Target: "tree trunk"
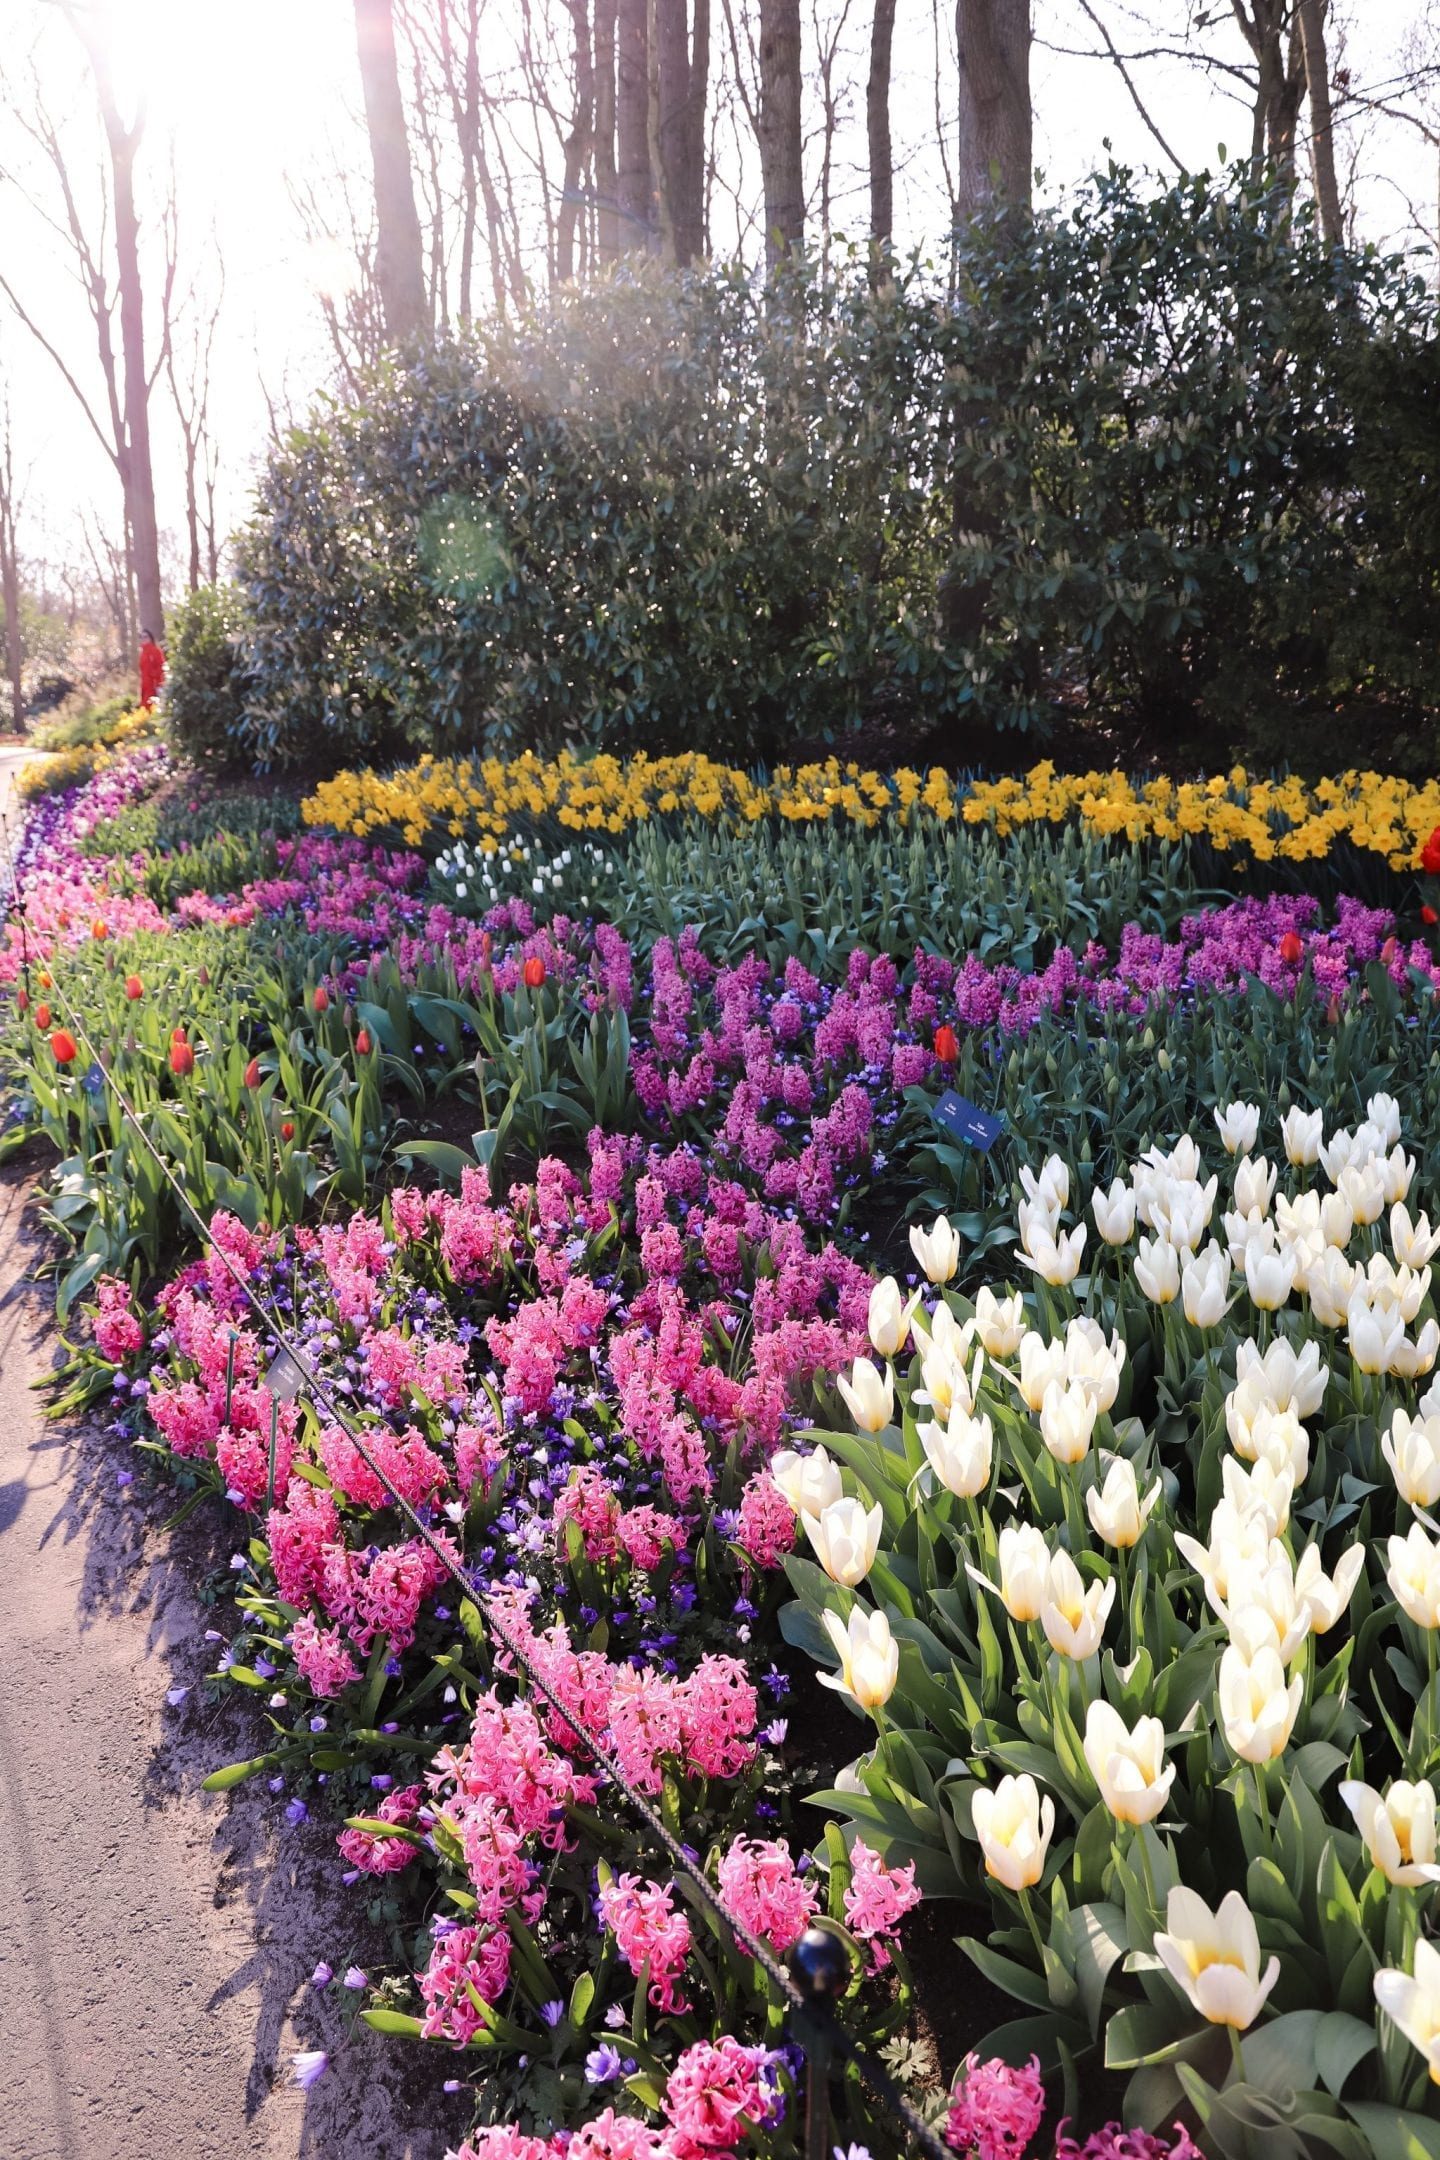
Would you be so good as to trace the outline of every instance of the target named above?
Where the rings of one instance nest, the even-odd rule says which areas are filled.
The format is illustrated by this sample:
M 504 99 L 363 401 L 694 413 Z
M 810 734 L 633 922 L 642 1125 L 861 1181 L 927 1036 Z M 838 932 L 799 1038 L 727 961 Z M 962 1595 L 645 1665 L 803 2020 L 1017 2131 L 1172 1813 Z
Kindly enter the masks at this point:
M 866 97 L 866 112 L 870 199 L 870 234 L 873 260 L 878 270 L 888 257 L 893 231 L 893 163 L 890 118 L 891 67 L 896 0 L 874 0 Z
M 759 146 L 763 188 L 767 264 L 773 265 L 804 241 L 804 217 L 801 117 L 801 29 L 799 0 L 760 0 L 759 75 Z
M 584 178 L 590 159 L 594 120 L 595 87 L 588 0 L 568 0 L 573 42 L 574 101 L 571 126 L 564 143 L 562 194 L 557 221 L 556 246 L 556 281 L 569 282 L 575 274 L 577 236 Z
M 1322 236 L 1332 247 L 1344 243 L 1343 217 L 1335 164 L 1333 116 L 1325 35 L 1325 0 L 1300 0 L 1298 12 L 1311 121 L 1312 173 Z
M 97 77 L 113 175 L 113 204 L 124 381 L 124 411 L 127 458 L 126 484 L 132 559 L 140 630 L 162 640 L 164 621 L 149 422 L 149 383 L 146 366 L 143 301 L 139 254 L 139 224 L 134 195 L 133 169 L 140 128 L 125 128 L 119 117 L 107 68 Z
M 20 608 L 20 584 L 11 445 L 7 414 L 4 440 L 0 445 L 0 603 L 4 612 L 6 637 L 6 672 L 9 679 L 12 733 L 24 734 L 23 653 Z
M 687 0 L 654 0 L 655 166 L 659 187 L 661 229 L 667 255 L 682 268 L 704 253 L 705 108 L 708 84 L 709 44 L 709 0 L 695 0 L 693 38 L 687 16 Z
M 387 335 L 395 344 L 419 335 L 428 327 L 421 232 L 415 199 L 405 116 L 398 74 L 391 0 L 354 0 L 357 46 L 372 159 L 377 226 L 375 273 Z
M 619 215 L 619 245 L 623 251 L 644 251 L 651 243 L 653 212 L 649 140 L 649 57 L 647 0 L 616 0 L 616 69 L 617 192 Z
M 1030 87 L 1030 0 L 956 0 L 956 24 L 959 71 L 959 119 L 957 153 L 957 205 L 961 222 L 1000 202 L 1015 212 L 1028 211 L 1032 197 L 1032 111 Z
M 621 247 L 617 191 L 616 136 L 616 0 L 595 0 L 594 32 L 595 90 L 594 127 L 594 174 L 597 203 L 597 255 L 602 266 L 613 263 Z

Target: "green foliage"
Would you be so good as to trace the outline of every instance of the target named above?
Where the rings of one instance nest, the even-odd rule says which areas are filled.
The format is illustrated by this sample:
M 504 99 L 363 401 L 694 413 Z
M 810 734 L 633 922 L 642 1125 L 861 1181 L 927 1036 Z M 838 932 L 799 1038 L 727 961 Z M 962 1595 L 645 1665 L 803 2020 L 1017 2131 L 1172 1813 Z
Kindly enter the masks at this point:
M 32 739 L 37 750 L 51 752 L 83 747 L 106 747 L 121 733 L 120 724 L 135 707 L 135 697 L 121 694 L 103 698 L 94 702 L 82 701 L 35 731 Z
M 241 596 L 234 586 L 216 584 L 199 588 L 174 607 L 170 616 L 165 708 L 175 745 L 197 765 L 224 766 L 245 760 L 238 738 L 248 679 L 240 644 L 245 612 Z
M 945 284 L 920 263 L 875 293 L 859 259 L 763 291 L 730 269 L 675 278 L 636 268 L 373 373 L 358 403 L 326 405 L 274 451 L 240 555 L 251 682 L 242 717 L 224 722 L 262 764 L 423 748 L 551 749 L 564 741 L 776 757 L 881 722 L 914 736 L 971 722 L 982 750 L 996 729 L 1044 724 L 1061 692 L 1232 723 L 1249 705 L 1385 693 L 1419 710 L 1436 704 L 1434 466 L 1435 307 L 1400 259 L 1322 248 L 1306 220 L 1242 177 L 1188 179 L 1152 198 L 1114 167 L 1079 191 L 1064 216 L 979 232 Z

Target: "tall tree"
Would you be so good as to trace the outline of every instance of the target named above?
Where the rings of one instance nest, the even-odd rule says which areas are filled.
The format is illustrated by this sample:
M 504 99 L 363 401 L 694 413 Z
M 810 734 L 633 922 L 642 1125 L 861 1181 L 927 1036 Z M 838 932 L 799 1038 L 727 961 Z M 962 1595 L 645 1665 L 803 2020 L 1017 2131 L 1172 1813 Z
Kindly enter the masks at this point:
M 597 212 L 597 256 L 602 266 L 613 263 L 621 248 L 616 151 L 616 67 L 617 15 L 616 0 L 595 0 L 594 23 L 595 106 L 594 111 L 594 178 Z
M 387 335 L 395 343 L 423 333 L 428 321 L 421 230 L 416 206 L 407 129 L 396 55 L 392 0 L 354 0 L 357 45 L 372 162 L 377 230 L 375 269 Z
M 893 235 L 893 160 L 890 114 L 892 55 L 896 0 L 874 0 L 866 94 L 866 115 L 872 255 L 877 265 L 884 263 Z
M 1032 108 L 1030 82 L 1030 0 L 955 0 L 959 88 L 956 193 L 957 215 L 962 221 L 986 209 L 996 198 L 1017 212 L 1030 207 L 1032 180 Z
M 647 0 L 616 0 L 616 126 L 619 245 L 626 252 L 648 249 L 654 229 L 654 202 L 650 160 L 649 87 L 650 72 Z
M 700 257 L 705 251 L 704 215 L 706 135 L 705 124 L 710 45 L 710 0 L 674 0 L 653 0 L 655 111 L 654 165 L 659 184 L 661 226 L 667 255 L 682 268 Z
M 1312 176 L 1322 235 L 1330 245 L 1340 245 L 1345 235 L 1335 157 L 1333 112 L 1325 27 L 1327 0 L 1299 0 L 1298 15 L 1307 94 L 1310 108 Z
M 0 408 L 0 605 L 4 616 L 7 678 L 9 682 L 12 732 L 24 733 L 23 648 L 20 566 L 17 537 L 20 491 L 16 477 L 10 412 L 8 397 Z
M 804 211 L 801 111 L 802 86 L 800 0 L 760 0 L 758 59 L 759 85 L 759 145 L 762 180 L 767 263 L 772 265 L 804 241 Z
M 1282 181 L 1293 188 L 1295 168 L 1295 144 L 1299 113 L 1306 86 L 1306 72 L 1296 0 L 1248 0 L 1230 0 L 1234 15 L 1256 64 L 1256 88 L 1252 128 L 1251 168 L 1258 177 L 1268 161 Z

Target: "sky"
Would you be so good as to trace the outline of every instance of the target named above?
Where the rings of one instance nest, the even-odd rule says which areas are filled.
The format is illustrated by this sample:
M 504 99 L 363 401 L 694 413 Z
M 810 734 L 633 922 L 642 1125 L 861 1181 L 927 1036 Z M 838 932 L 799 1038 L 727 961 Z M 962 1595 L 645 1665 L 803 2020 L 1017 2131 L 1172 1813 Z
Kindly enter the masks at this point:
M 224 298 L 212 396 L 222 439 L 222 511 L 227 525 L 243 517 L 250 475 L 265 438 L 267 397 L 300 412 L 329 365 L 317 295 L 345 275 L 341 251 L 308 243 L 291 191 L 312 186 L 324 197 L 338 166 L 366 176 L 351 0 L 90 0 L 110 15 L 125 95 L 145 89 L 150 172 L 173 140 L 184 252 L 206 285 L 223 265 Z M 101 503 L 113 522 L 119 487 L 61 375 L 0 298 L 0 355 L 22 467 L 30 473 L 22 540 L 34 553 L 77 553 L 85 506 Z M 1035 157 L 1043 198 L 1056 199 L 1112 151 L 1124 162 L 1157 172 L 1166 164 L 1114 66 L 1057 51 L 1097 44 L 1079 0 L 1034 0 Z M 0 109 L 0 268 L 90 389 L 97 383 L 92 334 L 62 248 L 25 204 L 29 151 L 9 114 Z M 936 81 L 932 0 L 899 0 L 892 109 L 896 137 L 898 237 L 924 242 L 945 222 L 933 141 Z M 99 145 L 73 38 L 48 0 L 0 0 L 7 29 L 6 75 L 11 95 L 39 102 L 93 158 Z M 1152 62 L 1134 71 L 1154 120 L 1178 157 L 1193 170 L 1248 145 L 1249 112 L 1189 66 Z M 1358 214 L 1361 236 L 1385 242 L 1407 235 L 1406 199 L 1434 202 L 1437 155 L 1411 130 L 1376 125 L 1359 146 Z M 864 231 L 863 95 L 867 0 L 851 0 L 840 47 L 851 86 L 838 138 L 836 223 Z M 1425 0 L 1334 0 L 1351 19 L 1342 56 L 1362 82 L 1386 79 Z M 176 435 L 165 400 L 155 404 L 157 489 L 162 523 L 177 533 L 183 510 Z M 1123 49 L 1151 41 L 1125 20 L 1130 0 L 1097 0 Z M 1151 17 L 1185 17 L 1185 0 L 1148 0 Z M 517 0 L 488 0 L 499 37 Z M 805 0 L 807 30 L 817 4 L 842 11 L 846 0 Z M 949 39 L 950 0 L 942 0 L 941 35 Z

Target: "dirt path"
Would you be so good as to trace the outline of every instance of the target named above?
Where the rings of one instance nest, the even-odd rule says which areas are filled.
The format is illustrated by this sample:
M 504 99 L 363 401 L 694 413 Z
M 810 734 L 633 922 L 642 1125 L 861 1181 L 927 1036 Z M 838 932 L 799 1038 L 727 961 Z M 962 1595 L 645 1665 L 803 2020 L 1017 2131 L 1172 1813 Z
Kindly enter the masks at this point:
M 363 1948 L 357 1894 L 334 1893 L 333 1832 L 313 1823 L 287 1829 L 268 1794 L 245 1789 L 230 1804 L 198 1792 L 206 1771 L 254 1748 L 254 1733 L 199 1700 L 167 1707 L 166 1690 L 197 1681 L 205 1669 L 204 1616 L 195 1599 L 206 1553 L 156 1534 L 157 1505 L 118 1481 L 134 1456 L 102 1432 L 45 1422 L 29 1382 L 54 1356 L 44 1325 L 50 1293 L 24 1280 L 37 1251 L 22 1222 L 26 1182 L 14 1173 L 0 1178 L 0 2152 L 9 2160 L 437 2160 L 463 2126 L 439 2088 L 449 2061 L 359 2032 L 347 2041 L 342 2007 L 308 1985 L 322 1956 L 339 1970 Z M 318 2046 L 331 2051 L 331 2068 L 306 2095 L 289 2082 L 291 2052 Z

